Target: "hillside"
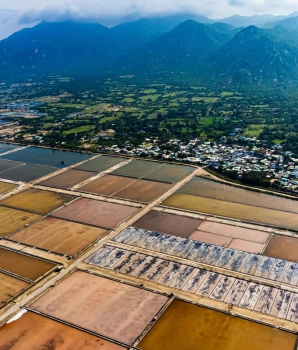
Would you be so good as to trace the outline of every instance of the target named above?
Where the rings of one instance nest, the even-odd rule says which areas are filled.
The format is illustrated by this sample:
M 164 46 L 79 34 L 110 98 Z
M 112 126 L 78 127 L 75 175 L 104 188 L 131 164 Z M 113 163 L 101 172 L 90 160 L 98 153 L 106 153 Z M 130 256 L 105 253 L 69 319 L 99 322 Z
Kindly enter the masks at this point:
M 108 28 L 99 24 L 65 22 L 61 23 L 42 23 L 30 29 L 23 30 L 0 42 L 0 80 L 22 80 L 55 74 L 67 76 L 99 76 L 131 74 L 140 77 L 152 78 L 162 76 L 179 79 L 182 73 L 184 79 L 197 79 L 206 83 L 235 84 L 288 84 L 298 80 L 297 56 L 298 50 L 298 41 L 296 33 L 281 26 L 270 29 L 262 29 L 252 26 L 240 29 L 224 23 L 200 23 L 193 20 L 187 20 L 164 33 L 159 32 L 174 25 L 178 18 L 153 20 L 143 20 L 120 25 L 113 28 Z
M 230 34 L 233 28 L 229 31 L 227 27 L 220 31 L 212 28 L 212 26 L 208 26 L 191 20 L 187 20 L 166 34 L 147 45 L 143 47 L 130 57 L 129 62 L 126 68 L 132 71 L 135 69 L 138 71 L 144 69 L 148 72 L 163 72 L 170 71 L 174 69 L 179 70 L 192 69 L 202 63 L 202 58 L 213 52 L 230 39 Z
M 213 55 L 208 58 L 208 71 L 211 77 L 229 84 L 251 84 L 269 84 L 291 82 L 298 78 L 297 65 L 297 49 L 285 41 L 279 39 L 276 32 L 272 32 L 260 29 L 251 25 L 240 32 L 230 41 L 224 45 Z

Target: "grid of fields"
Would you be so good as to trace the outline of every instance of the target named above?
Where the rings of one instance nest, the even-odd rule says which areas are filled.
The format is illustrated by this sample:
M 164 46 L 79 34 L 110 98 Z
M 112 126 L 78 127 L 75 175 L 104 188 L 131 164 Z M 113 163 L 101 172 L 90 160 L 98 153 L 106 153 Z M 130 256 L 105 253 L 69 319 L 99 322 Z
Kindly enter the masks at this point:
M 93 349 L 112 350 L 125 349 L 156 350 L 160 349 L 187 350 L 205 349 L 216 350 L 245 349 L 296 350 L 298 327 L 298 218 L 298 200 L 257 192 L 197 176 L 197 167 L 112 156 L 67 152 L 35 147 L 19 147 L 0 144 L 0 349 Z

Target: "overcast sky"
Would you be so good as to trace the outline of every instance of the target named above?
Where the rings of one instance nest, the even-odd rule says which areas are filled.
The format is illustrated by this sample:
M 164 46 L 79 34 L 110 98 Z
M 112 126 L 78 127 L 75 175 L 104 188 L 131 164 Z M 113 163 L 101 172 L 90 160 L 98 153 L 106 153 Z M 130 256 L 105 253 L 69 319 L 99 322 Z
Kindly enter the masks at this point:
M 125 19 L 129 20 L 147 16 L 161 15 L 177 13 L 195 13 L 207 16 L 211 18 L 222 18 L 236 14 L 245 15 L 249 15 L 269 13 L 276 15 L 287 14 L 298 10 L 298 0 L 187 0 L 71 0 L 73 1 L 65 0 L 0 0 L 0 39 L 23 27 L 31 26 L 43 20 L 53 21 L 74 19 L 81 20 L 100 21 L 107 25 L 111 25 Z

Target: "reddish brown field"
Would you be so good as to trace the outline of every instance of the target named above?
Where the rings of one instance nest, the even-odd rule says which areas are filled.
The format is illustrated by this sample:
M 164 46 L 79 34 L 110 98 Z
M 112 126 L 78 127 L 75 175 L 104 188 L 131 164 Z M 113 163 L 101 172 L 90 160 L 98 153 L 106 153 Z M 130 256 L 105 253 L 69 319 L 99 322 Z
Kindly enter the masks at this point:
M 105 234 L 108 231 L 101 229 L 79 224 L 53 218 L 46 218 L 38 222 L 23 230 L 18 232 L 10 237 L 11 240 L 58 253 L 65 255 L 74 256 L 93 242 Z
M 48 272 L 55 267 L 55 264 L 49 262 L 25 255 L 12 251 L 6 249 L 0 248 L 0 269 L 5 270 L 14 274 L 20 276 L 29 280 L 34 281 Z
M 198 219 L 190 218 L 183 216 L 166 213 L 152 210 L 136 222 L 133 226 L 148 230 L 155 231 L 176 236 L 181 237 L 189 237 L 202 221 Z
M 20 280 L 0 272 L 0 282 L 1 280 L 0 287 L 0 307 L 24 289 L 28 287 L 29 283 Z M 0 336 L 0 344 L 1 344 L 1 334 Z M 2 350 L 1 347 L 0 345 L 0 348 Z
M 31 312 L 28 312 L 16 321 L 5 325 L 0 330 L 0 350 L 7 350 L 56 350 L 120 350 L 125 348 L 105 340 L 68 326 Z
M 136 179 L 126 177 L 110 175 L 106 175 L 106 176 L 101 177 L 87 184 L 79 189 L 81 191 L 98 194 L 101 195 L 110 196 L 115 193 L 119 191 L 123 188 L 127 186 L 136 181 Z
M 151 181 L 139 180 L 124 188 L 118 192 L 114 194 L 114 197 L 122 198 L 124 199 L 137 201 L 147 203 L 149 203 L 166 192 L 169 191 L 172 185 L 168 184 Z
M 275 235 L 270 240 L 264 252 L 264 255 L 273 257 L 275 258 L 298 262 L 298 239 L 293 237 L 290 237 Z
M 72 203 L 66 207 L 61 209 L 51 215 L 59 218 L 71 220 L 82 223 L 101 227 L 110 229 L 117 225 L 128 217 L 135 212 L 137 208 L 101 201 L 99 201 L 83 198 Z
M 32 305 L 33 309 L 55 317 L 116 340 L 130 345 L 142 332 L 163 305 L 167 302 L 168 298 L 164 296 L 150 292 L 124 284 L 83 272 L 75 272 L 62 282 L 56 286 Z

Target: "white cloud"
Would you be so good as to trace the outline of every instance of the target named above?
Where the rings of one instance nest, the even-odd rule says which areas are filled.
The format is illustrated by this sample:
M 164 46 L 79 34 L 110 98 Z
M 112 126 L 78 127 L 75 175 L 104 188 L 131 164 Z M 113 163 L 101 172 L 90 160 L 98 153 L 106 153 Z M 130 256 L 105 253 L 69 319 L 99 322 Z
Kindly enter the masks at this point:
M 213 18 L 222 18 L 236 14 L 245 15 L 262 14 L 266 13 L 279 14 L 287 14 L 298 10 L 298 0 L 192 0 L 84 0 L 60 0 L 56 1 L 48 0 L 0 0 L 2 9 L 12 9 L 10 10 L 0 10 L 0 39 L 21 27 L 30 26 L 34 23 L 41 21 L 48 21 L 71 20 L 71 19 L 93 21 L 101 22 L 107 25 L 112 25 L 118 23 L 119 21 L 132 20 L 142 17 L 179 13 L 194 13 L 203 15 Z

